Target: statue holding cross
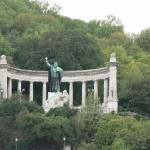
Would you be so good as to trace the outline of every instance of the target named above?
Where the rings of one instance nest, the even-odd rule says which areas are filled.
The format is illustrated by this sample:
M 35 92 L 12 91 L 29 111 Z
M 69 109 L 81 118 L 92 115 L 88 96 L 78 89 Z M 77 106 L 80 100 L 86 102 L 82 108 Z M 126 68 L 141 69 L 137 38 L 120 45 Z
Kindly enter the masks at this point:
M 63 70 L 63 69 L 59 67 L 57 62 L 53 62 L 55 63 L 53 65 L 48 62 L 48 58 L 46 57 L 45 56 L 45 61 L 48 67 L 49 67 L 48 76 L 49 90 L 49 92 L 60 92 L 60 87 L 61 81 Z

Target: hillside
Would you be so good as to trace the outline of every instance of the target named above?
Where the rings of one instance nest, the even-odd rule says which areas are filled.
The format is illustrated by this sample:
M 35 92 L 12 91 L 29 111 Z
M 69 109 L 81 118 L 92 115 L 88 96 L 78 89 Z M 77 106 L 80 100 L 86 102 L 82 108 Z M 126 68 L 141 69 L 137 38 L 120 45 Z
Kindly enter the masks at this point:
M 124 27 L 120 20 L 113 16 L 109 16 L 104 20 L 93 20 L 87 23 L 81 20 L 74 20 L 60 15 L 58 7 L 50 7 L 46 4 L 42 4 L 36 1 L 22 0 L 0 0 L 0 55 L 4 54 L 7 55 L 9 64 L 25 69 L 46 70 L 46 66 L 43 59 L 47 56 L 51 62 L 57 60 L 60 66 L 66 70 L 75 70 L 96 68 L 104 66 L 108 61 L 111 53 L 115 52 L 119 63 L 118 72 L 118 85 L 119 107 L 119 112 L 134 112 L 139 116 L 150 117 L 150 39 L 150 28 L 144 30 L 138 35 L 130 35 L 124 32 Z M 117 135 L 117 140 L 110 136 L 111 140 L 104 147 L 104 140 L 109 140 L 109 134 L 101 134 L 102 127 L 114 125 L 118 125 L 118 122 L 124 123 L 122 116 L 111 116 L 110 122 L 105 121 L 109 118 L 109 116 L 101 122 L 103 126 L 98 126 L 98 130 L 94 131 L 92 130 L 96 129 L 90 126 L 87 127 L 84 119 L 82 126 L 86 126 L 89 130 L 85 131 L 81 129 L 83 133 L 74 133 L 75 134 L 79 134 L 76 142 L 74 138 L 77 136 L 72 137 L 72 133 L 67 133 L 64 123 L 65 122 L 69 123 L 66 125 L 73 133 L 76 128 L 70 127 L 70 122 L 66 118 L 62 118 L 61 122 L 64 126 L 62 127 L 59 122 L 59 118 L 45 118 L 48 116 L 43 117 L 41 112 L 40 116 L 37 118 L 31 115 L 27 116 L 23 119 L 35 120 L 36 124 L 38 119 L 45 120 L 43 127 L 48 124 L 49 129 L 54 125 L 48 123 L 56 119 L 56 123 L 54 126 L 58 124 L 65 130 L 65 134 L 70 137 L 70 143 L 82 143 L 82 144 L 79 150 L 85 150 L 81 147 L 87 147 L 85 143 L 89 143 L 94 147 L 96 142 L 101 149 L 103 144 L 104 149 L 113 149 L 118 143 L 123 146 L 127 144 L 131 150 L 134 149 L 138 150 L 135 143 L 141 143 L 135 139 L 134 148 L 126 137 L 123 130 L 129 135 L 126 126 L 132 126 L 136 131 L 128 137 L 132 138 L 137 135 L 134 133 L 142 128 L 144 134 L 143 137 L 148 136 L 146 133 L 149 128 L 149 124 L 141 122 L 135 119 L 127 117 L 125 122 L 130 122 L 121 127 L 119 127 L 120 135 L 114 131 L 114 135 Z M 2 126 L 5 131 L 5 124 L 12 122 L 14 116 L 18 116 L 22 113 L 30 112 L 29 108 L 24 109 L 27 106 L 21 106 L 17 103 L 19 110 L 13 114 Z M 88 137 L 92 138 L 96 136 L 99 140 L 103 135 L 107 135 L 103 141 L 98 140 L 94 140 L 94 145 Z M 0 143 L 5 140 L 8 135 L 4 137 L 5 133 L 0 129 Z M 6 117 L 8 112 L 4 108 L 4 112 L 0 112 L 0 116 Z M 37 132 L 40 134 L 35 135 L 34 143 L 40 139 L 41 133 Z M 44 140 L 45 138 L 51 141 L 51 135 L 42 135 Z M 26 124 L 23 127 L 21 121 L 21 130 L 33 124 Z M 149 149 L 149 142 L 145 140 L 148 143 L 145 149 L 140 147 L 139 150 L 143 149 L 144 150 Z M 29 140 L 34 140 L 31 138 L 36 132 L 36 128 L 34 133 L 32 134 Z M 86 140 L 82 141 L 81 134 Z M 137 140 L 141 133 L 138 132 Z M 113 122 L 114 117 L 118 121 Z M 14 126 L 13 133 L 16 132 Z M 96 123 L 100 122 L 101 120 L 97 120 Z M 114 129 L 112 126 L 111 134 Z M 2 104 L 1 108 L 6 105 Z M 79 92 L 77 88 L 75 92 Z M 59 132 L 62 136 L 63 133 Z
M 120 65 L 119 64 L 118 80 L 119 88 L 118 86 L 120 105 L 129 110 L 136 111 L 136 112 L 149 115 L 150 97 L 149 93 L 150 89 L 150 68 L 150 29 L 146 29 L 139 35 L 127 35 L 123 30 L 123 26 L 118 19 L 112 16 L 108 16 L 107 20 L 94 20 L 87 23 L 81 20 L 72 20 L 66 17 L 60 16 L 57 8 L 50 8 L 46 5 L 35 2 L 30 2 L 27 0 L 0 0 L 0 54 L 6 54 L 9 58 L 9 63 L 14 64 L 19 67 L 29 69 L 45 70 L 44 57 L 47 56 L 52 61 L 57 60 L 62 67 L 66 70 L 86 69 L 99 67 L 104 65 L 104 63 L 108 62 L 109 56 L 111 52 L 115 52 Z

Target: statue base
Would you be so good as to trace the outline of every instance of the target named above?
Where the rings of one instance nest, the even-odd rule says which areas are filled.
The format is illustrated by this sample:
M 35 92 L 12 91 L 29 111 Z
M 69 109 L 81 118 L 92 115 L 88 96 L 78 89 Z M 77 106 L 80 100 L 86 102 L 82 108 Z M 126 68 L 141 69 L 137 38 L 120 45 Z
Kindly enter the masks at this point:
M 118 110 L 118 101 L 108 101 L 102 104 L 102 109 L 103 113 L 107 113 L 116 112 L 117 114 Z
M 65 105 L 63 104 L 68 104 L 69 106 L 69 95 L 65 89 L 63 92 L 48 92 L 48 99 L 43 102 L 43 108 L 45 112 L 48 112 L 51 108 L 62 107 Z

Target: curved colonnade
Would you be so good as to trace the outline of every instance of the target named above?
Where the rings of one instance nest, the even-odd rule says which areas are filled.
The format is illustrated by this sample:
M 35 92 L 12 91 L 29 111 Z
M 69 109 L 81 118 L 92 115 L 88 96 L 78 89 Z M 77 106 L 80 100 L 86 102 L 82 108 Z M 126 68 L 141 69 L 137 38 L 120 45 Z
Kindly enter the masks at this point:
M 89 80 L 94 82 L 94 97 L 98 97 L 98 81 L 100 80 L 104 80 L 104 87 L 103 108 L 105 113 L 113 111 L 117 112 L 118 108 L 117 89 L 117 83 L 116 79 L 117 71 L 117 64 L 115 54 L 111 54 L 110 61 L 108 66 L 103 68 L 86 70 L 70 71 L 64 71 L 62 82 L 66 82 L 69 83 L 69 92 L 70 100 L 69 102 L 71 107 L 73 107 L 73 84 L 76 82 L 81 82 L 82 84 L 82 106 L 85 106 L 86 100 L 86 84 Z M 27 70 L 11 67 L 11 66 L 7 64 L 6 56 L 2 55 L 0 59 L 0 80 L 1 90 L 3 90 L 3 96 L 4 98 L 11 97 L 12 95 L 12 80 L 18 80 L 18 84 L 17 89 L 20 93 L 22 89 L 21 85 L 22 81 L 27 81 L 30 83 L 29 86 L 29 101 L 33 101 L 34 97 L 33 96 L 33 86 L 34 82 L 40 82 L 43 84 L 42 93 L 42 102 L 46 100 L 47 90 L 48 75 L 48 71 L 41 71 Z

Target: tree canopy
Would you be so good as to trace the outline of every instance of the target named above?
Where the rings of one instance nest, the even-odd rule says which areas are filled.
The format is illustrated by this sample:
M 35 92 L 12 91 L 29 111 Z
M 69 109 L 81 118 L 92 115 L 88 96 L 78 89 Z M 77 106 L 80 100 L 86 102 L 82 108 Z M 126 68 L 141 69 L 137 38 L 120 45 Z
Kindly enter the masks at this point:
M 24 102 L 26 101 L 18 96 L 14 96 L 10 99 L 7 99 L 0 103 L 0 149 L 9 150 L 15 149 L 15 138 L 18 137 L 18 148 L 24 150 L 39 150 L 43 149 L 48 150 L 58 150 L 62 149 L 64 143 L 63 139 L 65 136 L 66 140 L 65 143 L 71 145 L 73 149 L 81 150 L 85 150 L 89 149 L 97 150 L 101 149 L 106 150 L 148 150 L 150 147 L 150 136 L 149 132 L 150 126 L 150 120 L 140 117 L 136 118 L 130 115 L 122 114 L 101 114 L 97 106 L 99 105 L 98 100 L 94 100 L 91 96 L 88 98 L 88 102 L 85 108 L 78 112 L 73 109 L 71 109 L 67 106 L 55 108 L 50 110 L 47 114 L 43 113 L 43 108 L 35 103 Z

